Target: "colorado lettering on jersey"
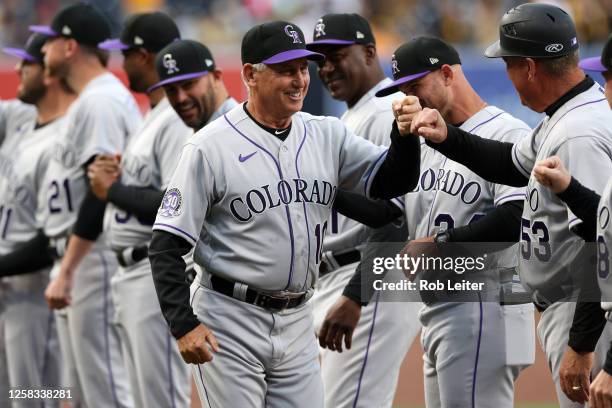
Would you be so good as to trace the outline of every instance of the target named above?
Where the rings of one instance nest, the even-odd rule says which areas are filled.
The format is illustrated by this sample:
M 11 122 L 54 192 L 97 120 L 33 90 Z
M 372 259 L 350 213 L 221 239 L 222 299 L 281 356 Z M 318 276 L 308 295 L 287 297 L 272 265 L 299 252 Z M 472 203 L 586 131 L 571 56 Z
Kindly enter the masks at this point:
M 440 168 L 437 175 L 434 169 L 430 168 L 422 172 L 419 183 L 413 192 L 424 191 L 441 191 L 454 197 L 459 196 L 462 201 L 466 204 L 473 204 L 479 199 L 482 193 L 482 187 L 480 183 L 476 181 L 467 181 L 465 177 L 460 173 L 451 170 Z
M 265 185 L 255 189 L 250 190 L 242 196 L 236 197 L 230 200 L 229 209 L 234 218 L 240 222 L 249 222 L 256 214 L 260 214 L 268 210 L 279 206 L 282 204 L 287 205 L 291 203 L 313 203 L 325 206 L 331 206 L 335 198 L 337 187 L 326 181 L 315 180 L 310 184 L 305 180 L 299 178 L 295 178 L 291 180 L 280 180 L 275 186 Z
M 121 164 L 122 168 L 122 172 L 127 175 L 134 180 L 137 180 L 140 184 L 145 186 L 151 184 L 152 180 L 152 172 L 150 167 L 148 163 L 144 162 L 140 157 L 129 155 L 123 157 Z
M 53 157 L 55 161 L 62 164 L 64 168 L 70 169 L 76 165 L 77 155 L 76 150 L 73 146 L 69 145 L 65 145 L 58 143 L 55 145 Z

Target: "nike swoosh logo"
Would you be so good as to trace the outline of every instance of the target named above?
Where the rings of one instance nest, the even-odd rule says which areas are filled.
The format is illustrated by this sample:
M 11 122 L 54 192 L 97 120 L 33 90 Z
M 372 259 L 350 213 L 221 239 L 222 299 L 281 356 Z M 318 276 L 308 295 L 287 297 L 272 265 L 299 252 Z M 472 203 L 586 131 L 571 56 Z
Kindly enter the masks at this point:
M 277 135 L 278 135 L 285 132 L 286 131 L 288 130 L 286 129 L 284 129 L 280 131 L 276 130 L 275 131 L 274 133 Z
M 245 156 L 242 156 L 242 154 L 239 154 L 239 158 L 238 158 L 241 163 L 246 161 L 256 154 L 258 152 L 256 151 L 252 153 Z

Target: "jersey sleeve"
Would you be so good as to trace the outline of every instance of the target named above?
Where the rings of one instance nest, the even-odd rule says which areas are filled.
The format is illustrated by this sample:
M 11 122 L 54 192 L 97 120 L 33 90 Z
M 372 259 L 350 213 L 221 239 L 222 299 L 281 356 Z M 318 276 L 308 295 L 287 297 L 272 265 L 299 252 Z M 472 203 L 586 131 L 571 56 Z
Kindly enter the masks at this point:
M 93 156 L 100 154 L 116 154 L 122 152 L 128 136 L 128 128 L 125 122 L 125 117 L 121 106 L 115 101 L 99 95 L 97 100 L 92 96 L 82 102 L 68 129 L 68 137 L 77 152 L 78 165 L 82 166 Z
M 4 100 L 0 101 L 0 145 L 2 145 L 7 136 L 10 127 L 19 125 L 31 120 L 35 120 L 36 116 L 36 108 L 32 105 L 26 104 L 16 99 Z
M 525 187 L 517 187 L 496 183 L 491 183 L 491 189 L 494 200 L 494 205 L 498 206 L 510 201 L 519 200 L 524 200 L 525 194 Z M 513 152 L 523 141 L 529 139 L 531 131 L 529 128 L 521 128 L 512 129 L 506 132 L 500 137 L 496 138 L 497 140 L 514 144 Z M 518 167 L 521 172 L 523 171 Z
M 33 184 L 36 195 L 36 208 L 35 213 L 36 223 L 42 228 L 45 218 L 47 215 L 47 189 L 43 186 L 51 158 L 51 149 L 47 149 L 43 151 L 38 160 L 34 174 Z
M 183 147 L 189 138 L 194 132 L 181 123 L 174 121 L 168 123 L 160 132 L 155 142 L 154 153 L 154 159 L 160 172 L 161 180 L 161 190 L 166 188 L 175 169 Z
M 602 194 L 606 185 L 607 179 L 606 175 L 612 174 L 612 147 L 602 138 L 594 136 L 578 136 L 570 139 L 561 145 L 557 153 L 568 170 L 570 174 L 585 186 L 600 195 Z M 569 228 L 573 228 L 582 222 L 568 207 L 567 212 L 568 216 Z
M 512 161 L 520 173 L 528 179 L 535 164 L 537 155 L 536 140 L 537 135 L 542 124 L 540 124 L 528 135 L 516 143 L 512 148 Z
M 390 137 L 394 117 L 390 109 L 387 111 L 382 111 L 375 115 L 363 128 L 360 132 L 359 136 L 362 136 L 378 146 L 389 146 L 391 142 Z
M 384 161 L 388 149 L 383 146 L 378 146 L 361 137 L 357 136 L 342 124 L 338 121 L 339 127 L 338 132 L 343 132 L 342 143 L 340 149 L 339 172 L 339 187 L 351 191 L 368 196 L 372 181 L 374 176 Z
M 192 143 L 188 143 L 184 147 L 176 168 L 171 178 L 154 224 L 153 230 L 162 230 L 182 238 L 195 245 L 202 229 L 206 215 L 213 200 L 214 183 L 215 179 L 210 166 L 202 149 Z

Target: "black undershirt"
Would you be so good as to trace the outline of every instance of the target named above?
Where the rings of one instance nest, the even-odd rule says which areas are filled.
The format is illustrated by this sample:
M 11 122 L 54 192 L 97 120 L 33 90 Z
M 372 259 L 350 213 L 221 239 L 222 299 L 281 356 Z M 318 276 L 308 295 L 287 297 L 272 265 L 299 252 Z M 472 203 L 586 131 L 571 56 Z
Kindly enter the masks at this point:
M 268 127 L 257 121 L 247 109 L 247 103 L 243 103 L 243 108 L 249 117 L 260 127 L 277 138 L 284 142 L 289 134 L 292 126 L 292 122 L 290 122 L 289 126 L 281 129 Z

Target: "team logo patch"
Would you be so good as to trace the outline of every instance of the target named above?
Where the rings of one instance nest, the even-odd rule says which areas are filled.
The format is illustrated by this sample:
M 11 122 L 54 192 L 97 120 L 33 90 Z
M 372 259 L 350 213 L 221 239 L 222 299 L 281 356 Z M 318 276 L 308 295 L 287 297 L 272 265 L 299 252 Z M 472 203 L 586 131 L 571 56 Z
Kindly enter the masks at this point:
M 163 217 L 175 217 L 181 214 L 182 206 L 182 196 L 180 191 L 176 188 L 172 188 L 166 192 L 163 198 L 161 206 L 158 212 L 159 215 Z
M 142 45 L 144 44 L 144 40 L 140 37 L 139 36 L 135 36 L 134 39 L 134 44 L 137 45 Z
M 363 39 L 365 37 L 363 33 L 359 31 L 356 31 L 356 38 L 359 39 Z
M 315 37 L 325 36 L 326 34 L 324 30 L 325 30 L 325 23 L 324 25 L 323 20 L 322 18 L 318 20 L 316 25 L 315 28 Z
M 430 57 L 432 58 L 429 58 L 430 63 L 433 65 L 434 65 L 439 62 L 439 59 L 437 58 Z
M 168 53 L 163 56 L 163 65 L 167 70 L 167 74 L 170 75 L 175 74 L 173 73 L 179 72 L 179 68 L 177 66 L 177 61 L 173 58 L 171 54 Z
M 550 44 L 545 47 L 545 51 L 551 53 L 555 53 L 559 52 L 563 49 L 563 45 L 558 43 L 554 43 L 556 44 Z
M 392 73 L 395 78 L 396 74 L 400 72 L 399 68 L 398 67 L 398 63 L 396 59 L 394 53 L 392 56 L 391 66 L 392 64 Z
M 285 26 L 284 31 L 286 35 L 293 39 L 293 43 L 303 43 L 300 39 L 299 34 L 297 31 L 293 30 L 293 26 L 289 24 Z

